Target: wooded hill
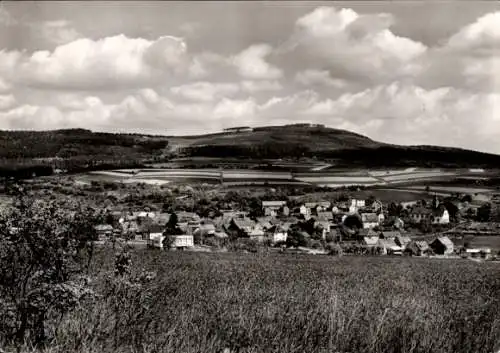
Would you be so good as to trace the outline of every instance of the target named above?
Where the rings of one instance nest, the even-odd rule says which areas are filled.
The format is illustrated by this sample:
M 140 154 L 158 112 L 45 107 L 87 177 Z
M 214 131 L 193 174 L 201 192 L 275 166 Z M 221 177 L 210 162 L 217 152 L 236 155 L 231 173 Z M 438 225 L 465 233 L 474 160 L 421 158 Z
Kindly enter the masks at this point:
M 394 167 L 405 166 L 467 168 L 473 167 L 492 168 L 500 168 L 500 156 L 491 154 L 455 148 L 428 146 L 405 146 L 393 145 L 375 141 L 365 136 L 347 131 L 325 127 L 312 127 L 300 125 L 257 127 L 253 131 L 210 134 L 194 136 L 161 136 L 134 134 L 101 133 L 83 129 L 72 129 L 48 131 L 0 131 L 0 176 L 8 176 L 13 173 L 25 176 L 50 174 L 52 170 L 58 168 L 70 171 L 137 167 L 149 162 L 165 161 L 170 157 L 211 157 L 225 159 L 230 157 L 243 158 L 247 160 L 310 158 L 329 162 L 340 167 Z

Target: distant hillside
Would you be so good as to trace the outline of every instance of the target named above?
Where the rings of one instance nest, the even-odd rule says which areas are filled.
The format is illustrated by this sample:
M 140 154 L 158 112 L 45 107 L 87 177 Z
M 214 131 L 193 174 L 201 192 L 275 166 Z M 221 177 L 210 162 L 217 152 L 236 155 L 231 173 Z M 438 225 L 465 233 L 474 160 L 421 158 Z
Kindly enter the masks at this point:
M 170 147 L 178 153 L 188 157 L 211 157 L 226 158 L 231 157 L 254 158 L 294 158 L 305 157 L 328 161 L 342 167 L 357 166 L 385 167 L 396 166 L 451 167 L 477 167 L 500 168 L 500 156 L 498 155 L 454 148 L 431 146 L 406 146 L 394 145 L 375 141 L 365 136 L 348 131 L 324 127 L 312 127 L 292 125 L 253 128 L 253 131 L 214 134 L 195 136 L 169 137 Z
M 86 129 L 68 129 L 66 130 L 42 131 L 0 131 L 0 175 L 10 175 L 13 170 L 15 175 L 50 174 L 53 168 L 70 169 L 68 170 L 91 169 L 98 166 L 102 169 L 106 167 L 126 167 L 140 164 L 145 160 L 160 156 L 168 145 L 168 140 L 163 137 L 131 134 L 96 133 Z
M 399 146 L 374 141 L 365 136 L 347 131 L 320 126 L 286 125 L 253 128 L 253 131 L 228 132 L 195 136 L 154 136 L 150 135 L 98 133 L 83 129 L 74 129 L 47 131 L 0 131 L 0 176 L 11 175 L 13 170 L 18 174 L 25 176 L 33 174 L 49 174 L 56 168 L 78 171 L 93 169 L 124 168 L 138 166 L 151 162 L 164 162 L 170 157 L 212 157 L 212 164 L 217 165 L 228 159 L 236 160 L 240 158 L 248 160 L 261 161 L 268 159 L 284 159 L 297 160 L 302 158 L 326 161 L 337 167 L 386 167 L 407 166 L 460 168 L 465 167 L 500 168 L 500 156 L 461 149 L 431 146 Z
M 171 148 L 182 147 L 219 146 L 247 146 L 251 147 L 265 145 L 290 145 L 299 146 L 310 151 L 326 150 L 349 149 L 363 147 L 379 147 L 386 144 L 374 141 L 365 136 L 344 130 L 321 127 L 308 127 L 293 125 L 287 125 L 283 126 L 256 127 L 252 131 L 228 133 L 221 133 L 193 136 L 184 136 L 180 137 L 172 136 L 168 136 Z

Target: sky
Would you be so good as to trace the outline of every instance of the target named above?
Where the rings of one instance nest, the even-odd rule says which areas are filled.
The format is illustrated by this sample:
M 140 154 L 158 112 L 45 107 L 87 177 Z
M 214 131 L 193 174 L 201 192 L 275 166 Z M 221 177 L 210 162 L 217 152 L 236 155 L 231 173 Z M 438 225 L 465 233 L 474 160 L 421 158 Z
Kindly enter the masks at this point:
M 227 127 L 273 125 L 304 122 L 318 123 L 363 134 L 378 141 L 407 145 L 422 144 L 458 147 L 500 154 L 500 3 L 495 1 L 401 1 L 300 2 L 230 1 L 176 2 L 120 1 L 0 2 L 0 129 L 19 130 L 41 130 L 76 127 L 109 132 L 137 132 L 168 135 L 195 134 L 215 132 Z

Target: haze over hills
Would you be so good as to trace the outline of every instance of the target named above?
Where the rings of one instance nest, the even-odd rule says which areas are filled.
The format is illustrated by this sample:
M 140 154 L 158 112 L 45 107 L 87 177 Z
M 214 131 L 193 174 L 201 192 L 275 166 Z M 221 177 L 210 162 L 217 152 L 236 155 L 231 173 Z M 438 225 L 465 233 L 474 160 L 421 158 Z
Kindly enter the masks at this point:
M 314 159 L 326 161 L 336 166 L 396 167 L 402 166 L 466 168 L 471 167 L 500 168 L 500 155 L 491 154 L 455 148 L 432 146 L 400 146 L 375 141 L 365 136 L 351 132 L 322 126 L 306 124 L 291 125 L 248 128 L 212 134 L 193 136 L 160 136 L 136 134 L 110 133 L 101 133 L 83 129 L 72 129 L 48 131 L 0 131 L 0 156 L 4 170 L 22 165 L 33 165 L 40 164 L 54 168 L 77 169 L 83 165 L 87 168 L 122 168 L 154 162 L 165 162 L 177 157 L 191 158 L 198 157 L 209 157 L 223 161 L 227 158 L 260 161 L 268 159 Z

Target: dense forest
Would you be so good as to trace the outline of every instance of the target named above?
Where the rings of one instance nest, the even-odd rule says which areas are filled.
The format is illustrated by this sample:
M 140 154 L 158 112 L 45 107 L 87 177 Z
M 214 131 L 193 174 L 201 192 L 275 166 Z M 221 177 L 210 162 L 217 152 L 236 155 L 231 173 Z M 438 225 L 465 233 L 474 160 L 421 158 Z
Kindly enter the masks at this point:
M 267 158 L 298 158 L 305 157 L 332 162 L 339 166 L 394 167 L 413 166 L 417 165 L 421 167 L 442 167 L 457 168 L 480 167 L 498 168 L 500 164 L 500 156 L 496 155 L 466 150 L 428 146 L 393 146 L 387 145 L 371 148 L 358 148 L 323 150 L 311 150 L 306 146 L 299 144 L 266 142 L 261 144 L 252 146 L 220 145 L 193 146 L 184 151 L 191 157 L 217 157 L 221 158 L 234 157 L 262 159 Z
M 0 131 L 0 176 L 24 178 L 32 176 L 49 175 L 56 169 L 66 170 L 70 172 L 99 169 L 125 168 L 130 167 L 142 166 L 145 161 L 152 160 L 161 160 L 168 143 L 167 138 L 154 136 L 127 134 L 97 133 L 83 129 L 68 129 L 66 130 L 44 131 Z

